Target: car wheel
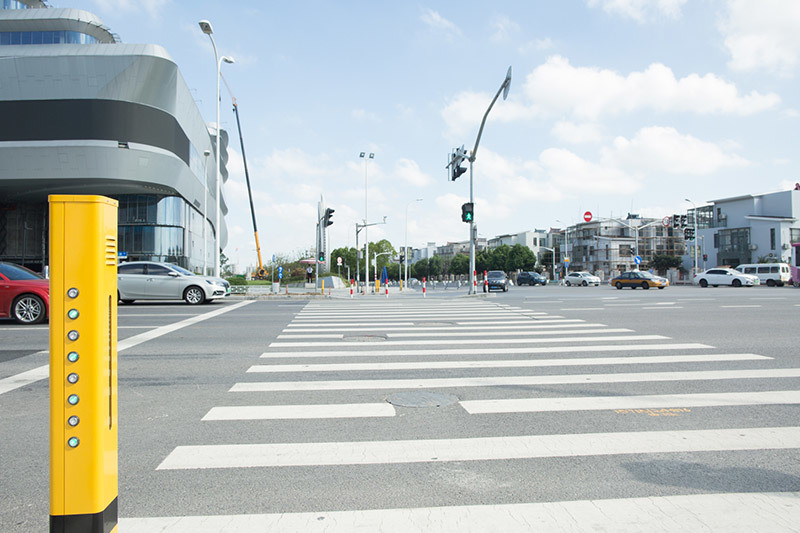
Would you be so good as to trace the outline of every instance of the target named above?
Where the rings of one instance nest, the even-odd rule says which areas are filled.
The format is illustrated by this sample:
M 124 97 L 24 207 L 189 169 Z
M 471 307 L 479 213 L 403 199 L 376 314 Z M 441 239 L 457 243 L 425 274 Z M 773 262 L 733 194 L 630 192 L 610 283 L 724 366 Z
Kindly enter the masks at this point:
M 504 286 L 503 288 L 503 292 L 507 292 L 508 290 L 508 286 Z
M 699 282 L 699 285 L 704 288 L 708 287 L 708 283 L 707 280 L 703 279 L 702 278 Z
M 184 292 L 183 298 L 188 304 L 193 305 L 202 304 L 205 300 L 205 295 L 203 291 L 200 287 L 194 286 L 189 286 Z
M 582 286 L 588 286 L 588 283 L 585 279 L 582 283 Z
M 660 290 L 662 290 L 666 287 L 662 286 L 659 286 L 658 289 Z
M 646 290 L 649 289 L 649 283 L 648 283 L 645 281 L 643 281 L 641 285 L 642 288 Z
M 46 309 L 44 301 L 38 296 L 32 295 L 23 295 L 14 300 L 12 307 L 13 316 L 17 323 L 26 325 L 42 323 L 46 316 Z
M 776 285 L 775 281 L 771 279 L 769 279 L 766 284 L 768 285 L 766 286 L 772 287 Z
M 732 283 L 732 286 L 735 287 L 741 287 L 742 285 L 741 281 L 738 279 L 734 279 Z
M 570 281 L 566 280 L 568 281 L 565 281 L 565 285 L 569 287 L 570 285 L 571 287 L 571 285 Z
M 618 281 L 615 285 L 616 289 L 621 290 L 623 288 L 623 284 L 622 283 Z

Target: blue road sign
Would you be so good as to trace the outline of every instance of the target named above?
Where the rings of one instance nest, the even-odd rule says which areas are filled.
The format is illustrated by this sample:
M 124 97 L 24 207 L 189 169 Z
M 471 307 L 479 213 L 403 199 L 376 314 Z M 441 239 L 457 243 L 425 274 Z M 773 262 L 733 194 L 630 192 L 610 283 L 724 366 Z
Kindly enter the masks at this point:
M 124 259 L 122 258 L 127 258 L 127 254 L 128 255 L 126 251 L 118 251 L 118 258 Z
M 635 264 L 639 265 L 642 263 L 642 259 L 641 256 L 637 255 L 634 258 L 634 260 Z
M 278 275 L 279 279 L 282 279 L 283 275 L 283 268 L 284 267 L 280 266 L 278 268 Z

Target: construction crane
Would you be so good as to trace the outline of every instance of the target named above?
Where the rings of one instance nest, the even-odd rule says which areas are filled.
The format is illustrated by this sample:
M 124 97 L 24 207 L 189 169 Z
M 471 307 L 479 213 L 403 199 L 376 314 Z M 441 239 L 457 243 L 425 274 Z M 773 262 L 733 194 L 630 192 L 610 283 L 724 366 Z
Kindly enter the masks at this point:
M 251 212 L 255 239 L 256 248 L 258 260 L 258 267 L 253 277 L 256 279 L 269 279 L 269 275 L 266 269 L 263 265 L 258 235 L 257 225 L 249 176 L 242 133 L 241 128 L 237 102 L 225 78 L 221 77 L 231 97 L 234 115 L 235 115 L 239 137 L 248 193 Z

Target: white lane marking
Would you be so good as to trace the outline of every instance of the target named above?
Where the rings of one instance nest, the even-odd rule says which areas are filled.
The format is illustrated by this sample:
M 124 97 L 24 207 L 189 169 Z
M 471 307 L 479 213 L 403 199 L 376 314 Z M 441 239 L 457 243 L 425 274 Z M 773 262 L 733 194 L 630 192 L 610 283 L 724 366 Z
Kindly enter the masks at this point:
M 589 307 L 586 307 L 582 308 L 562 308 L 558 310 L 560 311 L 603 311 L 604 309 L 605 308 Z
M 124 350 L 174 331 L 237 309 L 254 302 L 250 300 L 230 305 L 201 315 L 196 315 L 191 318 L 172 324 L 159 327 L 147 332 L 118 341 L 117 348 L 118 353 Z M 32 370 L 0 380 L 0 395 L 35 382 L 49 377 L 49 365 L 43 365 Z
M 485 309 L 477 311 L 457 311 L 423 312 L 387 311 L 384 314 L 405 319 L 412 317 L 437 317 L 446 316 L 475 317 L 479 318 L 487 316 L 504 317 L 517 315 L 517 313 L 511 311 L 500 309 Z M 315 319 L 371 318 L 378 314 L 378 311 L 368 311 L 370 312 L 350 313 L 329 312 L 323 313 L 300 313 L 295 316 L 294 320 L 298 321 L 311 319 Z
M 157 470 L 222 468 L 384 464 L 428 462 L 496 460 L 635 454 L 715 451 L 793 449 L 800 448 L 800 427 L 759 428 L 574 434 L 450 439 L 301 443 L 178 446 L 157 466 Z
M 722 305 L 719 307 L 724 308 L 759 308 L 763 306 L 759 304 L 754 304 L 756 305 Z
M 395 409 L 391 404 L 383 402 L 381 403 L 347 404 L 298 405 L 254 406 L 224 406 L 212 408 L 201 420 L 206 421 L 239 420 L 271 420 L 294 419 L 324 419 L 347 418 L 384 417 L 395 417 Z
M 250 373 L 322 372 L 360 371 L 410 370 L 431 369 L 478 368 L 516 368 L 539 367 L 578 366 L 628 365 L 639 364 L 694 363 L 730 361 L 767 360 L 773 358 L 754 354 L 710 354 L 708 355 L 634 356 L 618 357 L 604 357 L 561 359 L 549 359 L 531 360 L 527 359 L 513 360 L 446 361 L 371 363 L 313 364 L 280 364 L 251 366 L 246 372 Z
M 207 533 L 224 531 L 334 533 L 361 531 L 380 531 L 384 533 L 481 533 L 489 531 L 500 531 L 508 533 L 528 533 L 532 531 L 563 531 L 566 523 L 572 533 L 595 533 L 599 531 L 646 531 L 652 533 L 681 533 L 687 531 L 749 531 L 796 532 L 800 517 L 800 492 L 746 493 L 706 494 L 555 502 L 337 511 L 261 514 L 132 518 L 119 518 L 119 530 L 143 533 Z
M 618 410 L 660 408 L 705 407 L 781 404 L 800 404 L 800 391 L 766 391 L 762 392 L 677 394 L 661 395 L 583 397 L 481 400 L 459 402 L 469 414 L 567 411 Z
M 516 325 L 545 324 L 574 323 L 586 322 L 582 319 L 565 319 L 560 316 L 555 316 L 551 315 L 546 318 L 521 318 L 517 317 L 502 319 L 491 318 L 479 319 L 466 319 L 462 317 L 453 317 L 449 320 L 446 316 L 438 319 L 422 319 L 415 321 L 399 321 L 385 322 L 367 321 L 355 322 L 351 321 L 339 322 L 294 322 L 288 324 L 286 328 L 306 328 L 310 327 L 321 328 L 368 326 L 407 326 L 411 327 L 418 326 L 427 322 L 453 322 L 458 325 Z
M 284 329 L 283 333 L 315 333 L 320 331 L 331 332 L 337 331 L 350 332 L 380 331 L 382 332 L 405 331 L 421 332 L 438 331 L 491 331 L 514 330 L 560 329 L 567 328 L 588 328 L 607 327 L 607 324 L 595 323 L 546 324 L 527 323 L 518 325 L 482 326 L 478 325 L 462 326 L 451 325 L 447 326 L 422 326 L 400 327 L 338 327 L 319 329 L 321 328 L 300 328 Z
M 494 345 L 503 344 L 520 344 L 578 342 L 613 341 L 625 341 L 660 340 L 669 339 L 669 337 L 658 335 L 610 335 L 604 336 L 573 338 L 544 338 L 508 339 L 504 338 L 487 340 L 483 339 L 463 339 L 458 341 L 459 345 L 473 344 L 471 345 L 490 344 Z M 355 341 L 329 342 L 321 341 L 317 342 L 310 341 L 306 342 L 276 342 L 270 343 L 269 348 L 282 348 L 339 347 L 343 346 L 358 347 L 363 347 L 365 342 Z M 444 340 L 427 339 L 423 340 L 384 341 L 379 344 L 383 346 L 434 345 L 453 345 L 453 340 Z
M 661 306 L 675 305 L 678 303 L 676 302 L 658 302 L 653 305 L 663 305 Z
M 683 309 L 683 307 L 681 306 L 663 307 L 653 307 L 645 306 L 640 309 L 647 310 L 672 310 Z
M 629 333 L 634 331 L 626 328 L 599 328 L 597 329 L 583 329 L 532 331 L 504 331 L 498 334 L 505 336 L 526 336 L 549 335 L 577 335 L 601 333 Z M 417 331 L 406 333 L 387 333 L 385 337 L 392 338 L 429 337 L 487 337 L 486 331 L 472 331 L 468 328 L 464 329 L 459 328 L 454 331 L 431 332 L 423 331 Z M 276 339 L 308 339 L 315 338 L 338 339 L 344 338 L 344 334 L 279 334 Z M 342 343 L 333 343 L 333 345 L 339 345 Z M 487 342 L 494 342 L 494 338 Z
M 714 346 L 697 343 L 676 343 L 672 344 L 634 344 L 628 345 L 622 344 L 604 345 L 570 346 L 486 348 L 425 349 L 387 350 L 307 351 L 295 352 L 291 351 L 281 352 L 265 352 L 259 357 L 264 358 L 305 358 L 328 357 L 376 357 L 444 355 L 473 355 L 559 353 L 600 352 L 616 351 L 675 350 L 710 349 Z
M 291 323 L 287 325 L 287 328 L 309 327 L 313 326 L 317 328 L 323 327 L 328 328 L 332 327 L 357 326 L 363 325 L 364 326 L 405 326 L 412 327 L 417 324 L 414 322 L 349 322 L 333 323 L 318 323 L 314 322 L 310 323 L 302 322 L 304 323 Z
M 229 392 L 258 392 L 346 390 L 427 389 L 432 388 L 479 387 L 536 385 L 616 383 L 632 383 L 750 379 L 795 378 L 800 377 L 800 368 L 768 369 L 712 371 L 655 372 L 560 375 L 526 376 L 507 376 L 447 378 L 390 379 L 321 381 L 267 382 L 242 382 L 234 384 Z
M 784 297 L 750 297 L 749 300 L 785 300 L 788 298 Z

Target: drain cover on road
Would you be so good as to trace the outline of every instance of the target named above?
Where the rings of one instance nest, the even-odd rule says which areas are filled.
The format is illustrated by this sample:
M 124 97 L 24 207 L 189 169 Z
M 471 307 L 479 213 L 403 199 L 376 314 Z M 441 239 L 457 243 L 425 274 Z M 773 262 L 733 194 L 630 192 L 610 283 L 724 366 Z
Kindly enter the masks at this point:
M 386 335 L 349 335 L 343 337 L 343 341 L 360 342 L 377 342 L 386 341 L 387 339 Z
M 393 394 L 387 397 L 386 401 L 392 405 L 404 407 L 438 407 L 451 405 L 458 402 L 457 396 L 450 394 L 421 391 L 408 391 Z

